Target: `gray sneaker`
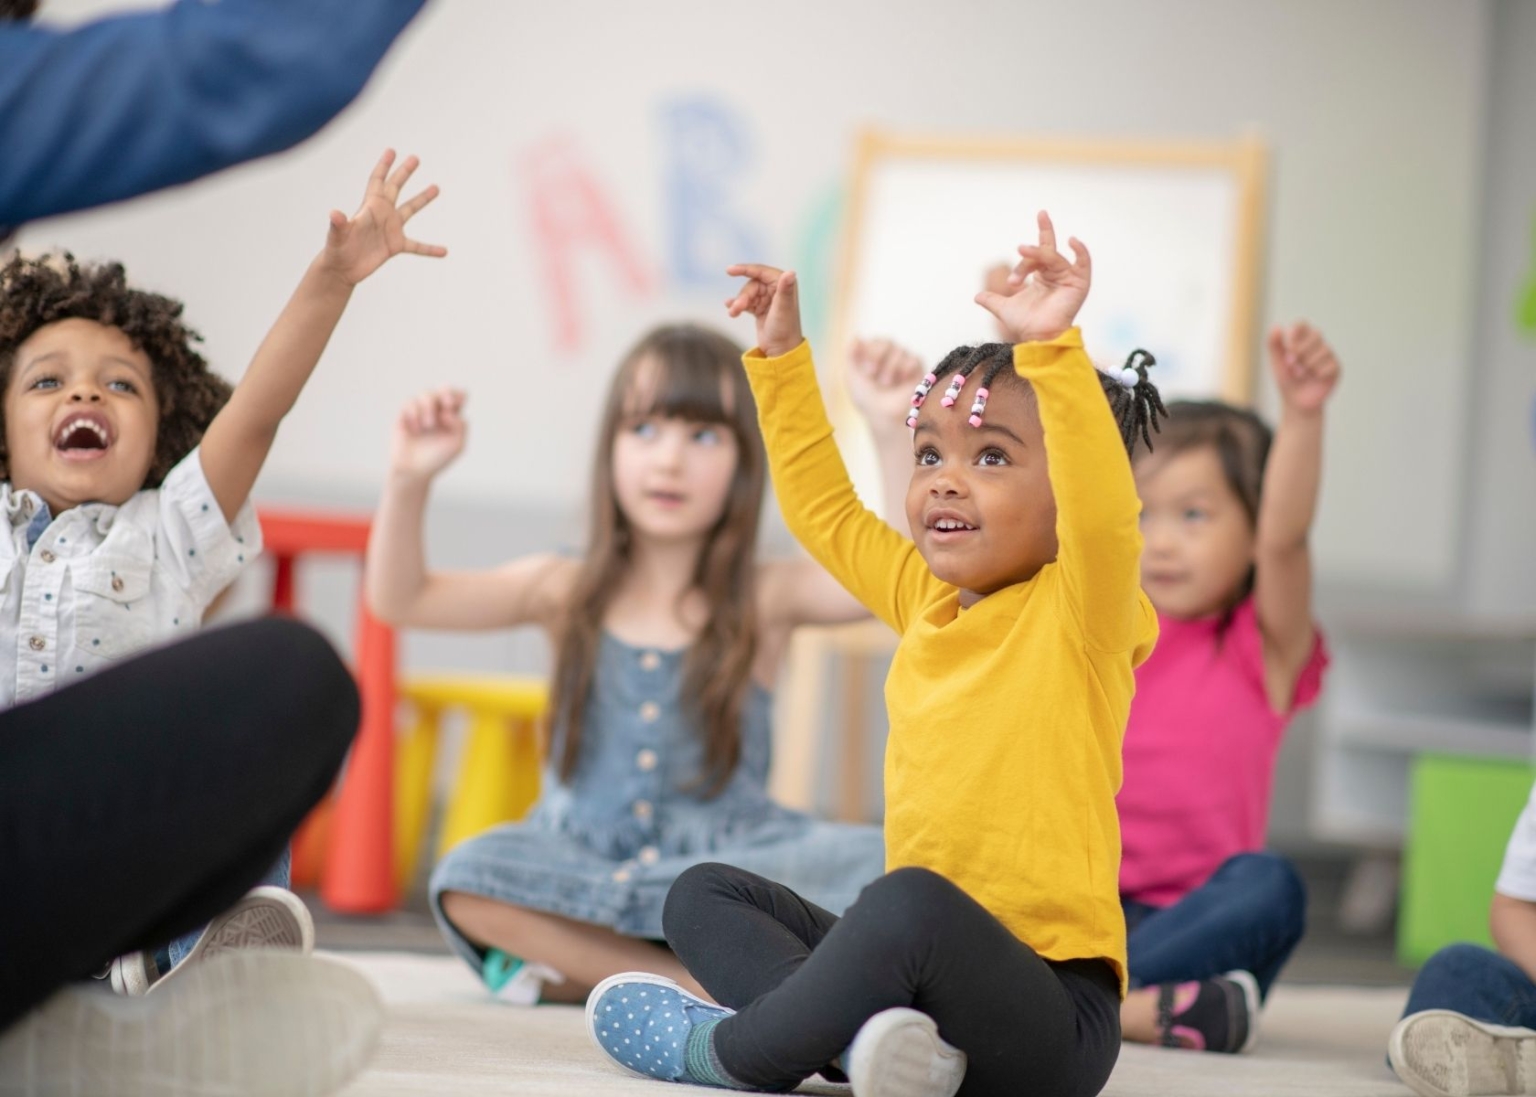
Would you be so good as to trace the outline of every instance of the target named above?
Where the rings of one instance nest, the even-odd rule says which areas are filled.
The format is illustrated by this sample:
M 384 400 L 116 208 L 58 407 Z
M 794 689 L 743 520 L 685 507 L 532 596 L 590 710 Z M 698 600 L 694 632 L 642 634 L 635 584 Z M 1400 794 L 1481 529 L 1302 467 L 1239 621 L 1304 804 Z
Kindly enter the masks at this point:
M 383 1005 L 366 977 L 343 964 L 294 953 L 249 950 L 229 952 L 194 966 L 160 992 L 144 998 L 119 998 L 84 987 L 68 987 L 0 1034 L 0 1097 L 59 1097 L 110 1093 L 117 1097 L 323 1097 L 336 1091 L 364 1068 L 376 1047 L 383 1019 Z
M 1422 1097 L 1484 1097 L 1488 1095 L 1536 1095 L 1536 1030 L 1494 1025 L 1448 1010 L 1429 1010 L 1412 1014 L 1398 1023 L 1389 1040 L 1388 1058 L 1400 1079 Z
M 188 955 L 169 972 L 160 971 L 151 952 L 136 952 L 115 960 L 110 969 L 111 986 L 116 993 L 136 997 L 149 993 L 187 968 L 230 950 L 251 949 L 292 950 L 307 954 L 313 951 L 314 932 L 312 918 L 302 900 L 288 889 L 265 885 L 251 890 L 232 907 L 211 921 Z

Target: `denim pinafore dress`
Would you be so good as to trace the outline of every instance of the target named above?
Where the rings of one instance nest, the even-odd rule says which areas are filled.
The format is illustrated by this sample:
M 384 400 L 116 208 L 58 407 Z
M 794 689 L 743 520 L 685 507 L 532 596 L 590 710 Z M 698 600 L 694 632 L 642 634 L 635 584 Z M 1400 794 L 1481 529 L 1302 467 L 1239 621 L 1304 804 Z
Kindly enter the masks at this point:
M 544 775 L 544 792 L 524 821 L 500 826 L 456 846 L 437 865 L 430 882 L 431 906 L 440 927 L 454 949 L 479 972 L 484 956 L 442 915 L 441 894 L 454 890 L 607 927 L 627 936 L 661 940 L 663 902 L 674 880 L 689 867 L 709 860 L 727 863 L 784 884 L 810 901 L 840 916 L 866 885 L 884 873 L 883 833 L 879 827 L 821 821 L 774 803 L 766 793 L 771 751 L 771 697 L 760 686 L 752 685 L 742 714 L 740 762 L 722 794 L 710 799 L 701 781 L 706 747 L 681 703 L 684 652 L 636 648 L 605 634 L 602 639 L 577 767 L 569 784 L 562 784 L 552 766 Z

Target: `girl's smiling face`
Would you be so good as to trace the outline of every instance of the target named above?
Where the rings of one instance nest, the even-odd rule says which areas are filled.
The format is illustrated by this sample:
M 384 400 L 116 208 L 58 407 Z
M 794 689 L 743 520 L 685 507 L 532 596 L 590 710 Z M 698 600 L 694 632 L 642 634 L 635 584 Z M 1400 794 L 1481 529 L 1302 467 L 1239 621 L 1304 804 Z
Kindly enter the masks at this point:
M 1138 492 L 1142 500 L 1141 526 L 1143 535 L 1142 584 L 1155 609 L 1170 616 L 1191 619 L 1216 615 L 1231 607 L 1240 596 L 1255 560 L 1255 533 L 1252 520 L 1224 474 L 1218 452 L 1213 445 L 1197 445 L 1162 456 L 1155 452 L 1136 461 L 1135 472 Z
M 4 396 L 5 439 L 8 456 L 7 474 L 15 490 L 32 490 L 42 497 L 54 514 L 91 501 L 122 505 L 143 488 L 154 460 L 158 436 L 159 410 L 151 362 L 120 329 L 77 317 L 40 327 L 17 350 Z
M 1056 508 L 1047 473 L 1043 433 L 1032 391 L 1023 382 L 1000 374 L 993 384 L 981 427 L 969 425 L 969 396 L 946 409 L 937 398 L 923 404 L 913 435 L 915 466 L 906 501 L 907 516 L 917 548 L 936 577 L 961 589 L 961 606 L 967 606 L 1004 587 L 1030 579 L 1057 555 Z

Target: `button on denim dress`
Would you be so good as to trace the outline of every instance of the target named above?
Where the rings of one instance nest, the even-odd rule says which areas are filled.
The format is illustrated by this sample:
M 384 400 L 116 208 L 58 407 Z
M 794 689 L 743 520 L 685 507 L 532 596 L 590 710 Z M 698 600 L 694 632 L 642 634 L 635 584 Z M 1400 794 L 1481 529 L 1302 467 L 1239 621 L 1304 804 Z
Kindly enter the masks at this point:
M 708 785 L 699 783 L 705 755 L 704 740 L 680 704 L 684 653 L 635 648 L 606 635 L 602 638 L 577 766 L 569 784 L 562 784 L 552 768 L 544 774 L 544 793 L 524 821 L 500 826 L 454 847 L 437 866 L 429 885 L 433 911 L 449 943 L 479 972 L 484 958 L 442 915 L 441 894 L 455 890 L 611 928 L 624 935 L 660 940 L 662 906 L 671 884 L 687 868 L 709 860 L 727 863 L 780 882 L 823 908 L 841 915 L 863 887 L 884 873 L 883 835 L 879 827 L 825 822 L 775 804 L 766 794 L 771 748 L 770 694 L 753 684 L 742 712 L 740 762 L 722 794 L 707 799 Z

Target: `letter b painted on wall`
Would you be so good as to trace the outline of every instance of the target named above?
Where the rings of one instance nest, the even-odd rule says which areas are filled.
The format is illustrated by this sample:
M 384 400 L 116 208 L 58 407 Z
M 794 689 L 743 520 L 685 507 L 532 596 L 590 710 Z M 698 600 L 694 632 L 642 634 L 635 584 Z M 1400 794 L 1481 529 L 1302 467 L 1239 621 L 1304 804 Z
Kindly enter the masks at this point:
M 684 285 L 708 285 L 723 282 L 725 266 L 762 257 L 759 235 L 732 209 L 731 196 L 751 163 L 751 137 L 741 120 L 720 102 L 701 95 L 670 100 L 660 108 L 664 136 L 665 186 L 669 232 L 669 258 L 674 280 Z

